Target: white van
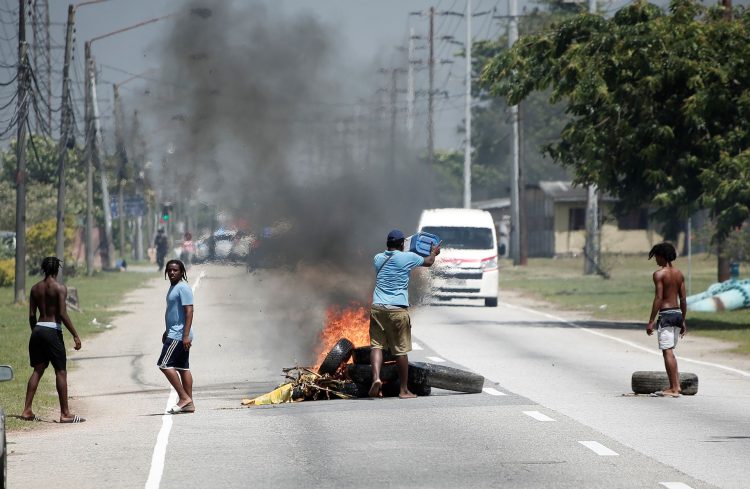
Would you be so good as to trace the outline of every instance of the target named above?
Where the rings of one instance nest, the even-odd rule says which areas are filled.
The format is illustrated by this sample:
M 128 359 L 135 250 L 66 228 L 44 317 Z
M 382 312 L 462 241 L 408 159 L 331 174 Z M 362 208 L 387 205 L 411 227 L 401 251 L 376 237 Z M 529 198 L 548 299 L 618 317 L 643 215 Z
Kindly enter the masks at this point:
M 498 252 L 496 231 L 491 214 L 485 210 L 457 208 L 446 208 L 442 209 L 429 209 L 422 212 L 417 231 L 437 234 L 442 241 L 441 252 L 431 269 L 432 295 L 439 299 L 462 298 L 471 298 L 484 299 L 485 306 L 496 307 L 498 302 Z

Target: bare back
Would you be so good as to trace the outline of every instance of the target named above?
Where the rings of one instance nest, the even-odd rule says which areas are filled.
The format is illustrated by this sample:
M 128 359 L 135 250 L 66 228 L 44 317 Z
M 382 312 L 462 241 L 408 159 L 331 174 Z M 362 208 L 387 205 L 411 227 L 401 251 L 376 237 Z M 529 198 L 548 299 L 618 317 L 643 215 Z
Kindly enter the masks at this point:
M 48 277 L 33 286 L 30 292 L 30 316 L 36 316 L 37 309 L 39 313 L 37 321 L 42 322 L 49 322 L 62 323 L 67 317 L 67 312 L 65 306 L 67 291 L 66 287 L 58 282 L 52 277 Z
M 685 294 L 684 277 L 680 270 L 670 265 L 667 265 L 653 273 L 653 277 L 656 289 L 656 295 L 661 297 L 660 309 L 676 308 L 680 308 L 685 301 Z

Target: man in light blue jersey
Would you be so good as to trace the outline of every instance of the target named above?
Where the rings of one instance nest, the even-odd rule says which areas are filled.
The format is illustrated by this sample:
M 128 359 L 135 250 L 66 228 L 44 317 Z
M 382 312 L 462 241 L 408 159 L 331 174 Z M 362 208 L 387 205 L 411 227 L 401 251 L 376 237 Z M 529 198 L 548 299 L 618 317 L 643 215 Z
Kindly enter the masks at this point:
M 184 264 L 179 260 L 174 259 L 167 262 L 165 273 L 171 284 L 166 297 L 167 306 L 165 316 L 165 331 L 162 336 L 162 351 L 157 364 L 179 396 L 177 404 L 168 410 L 169 414 L 190 413 L 195 411 L 192 395 L 193 378 L 189 368 L 189 352 L 192 345 L 193 295 L 192 289 L 187 283 L 187 273 Z
M 387 237 L 387 251 L 375 255 L 373 262 L 376 272 L 376 278 L 370 317 L 371 363 L 373 371 L 373 382 L 369 391 L 370 398 L 378 396 L 382 385 L 380 374 L 383 358 L 382 348 L 388 348 L 397 359 L 400 384 L 399 399 L 412 398 L 417 397 L 408 388 L 408 354 L 411 350 L 411 325 L 408 310 L 409 305 L 408 292 L 410 273 L 413 268 L 420 266 L 431 267 L 435 261 L 435 257 L 440 254 L 440 244 L 432 247 L 429 256 L 424 257 L 412 252 L 404 252 L 405 235 L 399 230 L 392 230 Z

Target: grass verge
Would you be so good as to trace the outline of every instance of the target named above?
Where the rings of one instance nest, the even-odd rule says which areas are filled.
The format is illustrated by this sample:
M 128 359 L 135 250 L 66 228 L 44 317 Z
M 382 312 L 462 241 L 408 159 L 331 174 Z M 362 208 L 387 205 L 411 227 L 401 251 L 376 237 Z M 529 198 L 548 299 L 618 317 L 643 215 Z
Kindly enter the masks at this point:
M 603 259 L 611 270 L 611 278 L 607 280 L 595 275 L 583 276 L 583 258 L 531 259 L 526 267 L 504 267 L 500 274 L 500 288 L 518 291 L 528 296 L 547 301 L 568 310 L 583 312 L 596 319 L 638 321 L 645 325 L 649 317 L 654 291 L 652 273 L 657 267 L 654 261 L 647 260 L 645 256 L 607 256 Z M 690 333 L 738 343 L 733 352 L 750 355 L 750 309 L 712 313 L 689 313 L 687 325 Z M 716 258 L 708 255 L 693 256 L 692 265 L 692 293 L 699 293 L 716 281 Z M 687 277 L 687 258 L 681 257 L 674 263 Z
M 8 429 L 29 428 L 34 425 L 9 416 L 20 414 L 23 408 L 26 386 L 31 370 L 28 361 L 28 343 L 30 331 L 28 323 L 28 305 L 13 305 L 14 292 L 12 287 L 0 289 L 0 364 L 8 364 L 14 368 L 15 376 L 13 381 L 0 383 L 0 404 L 6 412 Z M 156 275 L 147 273 L 131 272 L 121 273 L 98 273 L 91 277 L 76 277 L 68 280 L 68 286 L 77 288 L 83 312 L 77 312 L 69 309 L 69 314 L 73 323 L 82 339 L 83 347 L 86 348 L 86 338 L 105 330 L 104 325 L 108 324 L 118 315 L 124 313 L 115 309 L 125 294 L 137 288 Z M 50 365 L 43 377 L 34 400 L 34 410 L 37 415 L 48 420 L 58 419 L 59 407 L 54 382 L 54 371 Z M 27 278 L 27 290 L 40 279 L 37 276 Z M 70 334 L 64 329 L 64 336 L 67 348 L 73 344 Z

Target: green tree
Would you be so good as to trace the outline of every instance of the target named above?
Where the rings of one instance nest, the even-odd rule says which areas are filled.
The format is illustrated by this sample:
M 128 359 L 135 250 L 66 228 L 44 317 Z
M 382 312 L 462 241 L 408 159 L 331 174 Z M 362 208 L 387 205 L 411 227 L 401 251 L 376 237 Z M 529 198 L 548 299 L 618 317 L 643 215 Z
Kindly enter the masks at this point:
M 700 207 L 709 208 L 717 223 L 714 238 L 719 242 L 750 216 L 750 128 L 747 124 L 750 106 L 750 12 L 739 8 L 733 21 L 724 20 L 720 9 L 707 9 L 694 0 L 673 0 L 667 12 L 642 0 L 626 6 L 609 19 L 586 13 L 579 14 L 544 32 L 521 38 L 512 49 L 498 54 L 483 69 L 482 81 L 492 92 L 516 103 L 539 91 L 549 90 L 551 103 L 563 103 L 570 118 L 556 141 L 546 146 L 546 153 L 573 172 L 575 182 L 584 185 L 595 183 L 619 198 L 619 210 L 650 204 L 660 219 L 685 218 Z

